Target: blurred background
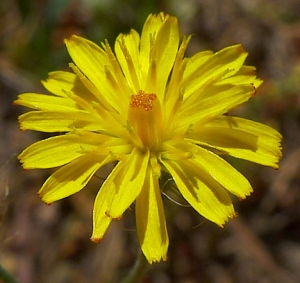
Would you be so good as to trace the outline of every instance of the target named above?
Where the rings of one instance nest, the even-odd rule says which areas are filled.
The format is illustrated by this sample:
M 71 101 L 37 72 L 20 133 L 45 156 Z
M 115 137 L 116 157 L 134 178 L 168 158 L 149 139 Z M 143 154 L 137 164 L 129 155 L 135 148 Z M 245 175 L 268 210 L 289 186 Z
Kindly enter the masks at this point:
M 126 275 L 133 264 L 139 249 L 134 224 L 134 209 L 128 210 L 121 221 L 113 223 L 102 242 L 95 244 L 89 240 L 92 229 L 92 208 L 95 195 L 110 168 L 105 168 L 94 177 L 86 189 L 73 196 L 48 206 L 41 202 L 36 193 L 46 178 L 51 174 L 52 170 L 23 171 L 16 157 L 26 146 L 46 136 L 40 133 L 19 131 L 17 116 L 26 110 L 11 104 L 21 92 L 44 92 L 39 81 L 46 79 L 48 71 L 67 70 L 70 59 L 62 40 L 72 34 L 82 35 L 98 43 L 106 39 L 112 44 L 119 33 L 127 33 L 132 28 L 140 32 L 143 24 L 149 13 L 166 12 L 178 17 L 182 34 L 193 34 L 187 56 L 204 49 L 216 50 L 240 42 L 249 53 L 247 64 L 256 66 L 258 74 L 265 82 L 251 101 L 235 110 L 234 114 L 268 124 L 283 133 L 283 148 L 284 156 L 278 171 L 248 162 L 239 160 L 230 160 L 252 183 L 255 192 L 242 203 L 233 198 L 239 216 L 230 222 L 222 229 L 204 219 L 189 207 L 181 206 L 164 197 L 167 213 L 170 244 L 167 262 L 152 265 L 146 272 L 143 283 L 240 283 L 281 283 L 300 282 L 300 125 L 300 0 L 278 0 L 127 0 L 0 0 L 0 263 L 23 283 L 97 283 L 118 282 Z

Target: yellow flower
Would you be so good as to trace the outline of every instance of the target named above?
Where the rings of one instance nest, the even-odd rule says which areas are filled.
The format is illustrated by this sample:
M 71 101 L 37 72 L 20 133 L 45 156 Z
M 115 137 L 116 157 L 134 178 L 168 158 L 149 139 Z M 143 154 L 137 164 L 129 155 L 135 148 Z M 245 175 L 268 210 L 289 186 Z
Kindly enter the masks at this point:
M 183 57 L 190 38 L 185 36 L 181 43 L 177 18 L 162 14 L 148 16 L 141 35 L 132 29 L 129 34 L 121 34 L 117 37 L 113 52 L 107 41 L 99 46 L 83 38 L 74 35 L 64 41 L 74 63 L 69 64 L 74 73 L 61 71 L 52 72 L 43 85 L 52 95 L 30 93 L 20 94 L 15 103 L 35 110 L 19 116 L 21 129 L 55 133 L 65 133 L 34 143 L 18 155 L 25 169 L 61 167 L 46 180 L 39 192 L 43 202 L 50 203 L 74 194 L 84 187 L 99 168 L 108 163 L 118 162 L 96 195 L 93 213 L 93 233 L 91 239 L 96 242 L 101 240 L 113 219 L 120 219 L 127 208 L 135 202 L 137 232 L 142 251 L 150 263 L 167 259 L 168 238 L 159 182 L 162 172 L 171 174 L 180 192 L 193 208 L 206 218 L 220 226 L 236 214 L 227 191 L 243 199 L 253 191 L 246 178 L 218 155 L 225 154 L 276 168 L 281 155 L 281 135 L 268 126 L 248 120 L 227 115 L 228 111 L 245 102 L 253 96 L 261 82 L 255 75 L 255 68 L 243 65 L 247 54 L 240 45 L 231 46 L 215 53 L 208 51 L 200 52 L 189 58 Z

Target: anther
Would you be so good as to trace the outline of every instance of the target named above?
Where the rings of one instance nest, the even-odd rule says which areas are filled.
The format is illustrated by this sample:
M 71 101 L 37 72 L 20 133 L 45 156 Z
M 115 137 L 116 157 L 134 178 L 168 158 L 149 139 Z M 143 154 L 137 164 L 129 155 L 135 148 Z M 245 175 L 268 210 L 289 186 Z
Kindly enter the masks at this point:
M 140 90 L 137 95 L 132 95 L 131 98 L 130 107 L 134 108 L 143 109 L 146 111 L 152 110 L 153 104 L 153 102 L 156 98 L 156 94 L 152 93 L 145 93 L 144 91 Z

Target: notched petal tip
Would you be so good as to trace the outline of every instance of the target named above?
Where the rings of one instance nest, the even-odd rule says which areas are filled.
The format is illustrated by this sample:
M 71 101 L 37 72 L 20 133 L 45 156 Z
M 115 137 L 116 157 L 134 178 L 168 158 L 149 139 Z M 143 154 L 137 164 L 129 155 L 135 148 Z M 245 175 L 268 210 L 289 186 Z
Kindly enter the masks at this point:
M 149 264 L 158 263 L 162 261 L 166 262 L 167 260 L 168 262 L 168 257 L 166 253 L 164 254 L 159 255 L 161 256 L 150 256 L 148 255 L 147 257 L 147 252 L 146 254 L 143 250 L 143 253 Z
M 90 239 L 92 242 L 97 244 L 104 238 L 102 237 L 93 237 L 93 235 Z
M 274 165 L 270 167 L 274 168 L 272 169 L 279 170 L 279 161 L 277 161 L 277 162 L 273 164 Z
M 68 42 L 69 42 L 73 40 L 75 40 L 80 37 L 74 34 L 73 34 L 69 37 L 64 39 L 64 42 L 67 46 Z
M 225 226 L 229 221 L 229 220 L 233 219 L 238 216 L 238 213 L 234 211 L 231 215 L 227 215 L 229 216 L 225 219 L 224 219 L 223 223 L 217 223 L 217 224 L 220 228 L 224 228 Z
M 247 50 L 246 52 L 241 43 L 236 45 L 239 50 L 241 53 L 245 53 L 248 54 Z
M 243 194 L 245 195 L 239 196 L 239 198 L 244 200 L 245 199 L 250 196 L 253 192 L 253 188 L 251 187 L 248 188 L 250 189 Z
M 45 204 L 49 206 L 52 205 L 53 202 L 46 201 L 45 199 L 39 195 L 39 197 L 41 197 L 41 199 Z
M 19 100 L 20 99 L 17 99 L 13 101 L 13 105 L 16 105 L 14 106 L 19 105 L 20 105 Z
M 256 96 L 257 92 L 257 87 L 253 84 L 255 83 L 251 83 L 251 84 L 253 88 L 253 93 L 251 94 L 251 98 L 252 97 Z
M 145 22 L 145 25 L 158 20 L 159 21 L 162 23 L 167 21 L 171 19 L 177 21 L 177 17 L 173 16 L 170 15 L 164 12 L 161 12 L 157 14 L 149 14 L 149 15 Z
M 147 259 L 147 261 L 150 262 L 148 263 L 152 265 L 154 263 L 158 263 L 162 261 L 166 262 L 168 259 L 168 257 L 166 256 L 164 257 L 162 257 L 158 259 L 156 258 Z
M 44 194 L 41 190 L 41 188 L 37 193 L 38 197 L 41 198 L 41 199 L 45 204 L 50 205 L 53 203 L 51 202 L 46 200 Z
M 152 14 L 152 13 L 148 16 L 148 20 L 150 18 L 161 18 L 159 19 L 164 20 L 169 17 L 169 14 L 166 14 L 165 12 L 161 12 L 157 14 Z
M 248 192 L 247 192 L 242 195 L 238 196 L 238 200 L 241 201 L 245 200 L 246 198 L 250 196 L 253 192 L 253 188 L 251 187 Z
M 282 150 L 282 145 L 281 147 L 282 142 L 282 138 L 283 138 L 281 134 L 278 132 L 277 131 L 278 137 L 277 136 L 278 140 L 278 142 L 277 140 L 278 146 L 278 151 L 276 156 L 276 160 L 271 167 L 276 170 L 278 170 L 280 166 L 279 164 L 281 159 L 282 159 L 283 155 Z
M 63 42 L 66 46 L 68 43 L 69 39 L 65 38 L 64 38 Z
M 21 164 L 23 164 L 25 162 L 22 160 L 23 152 L 21 152 L 19 155 L 17 155 L 17 159 L 20 161 Z M 25 168 L 23 167 L 25 169 Z M 22 166 L 23 166 L 23 165 Z

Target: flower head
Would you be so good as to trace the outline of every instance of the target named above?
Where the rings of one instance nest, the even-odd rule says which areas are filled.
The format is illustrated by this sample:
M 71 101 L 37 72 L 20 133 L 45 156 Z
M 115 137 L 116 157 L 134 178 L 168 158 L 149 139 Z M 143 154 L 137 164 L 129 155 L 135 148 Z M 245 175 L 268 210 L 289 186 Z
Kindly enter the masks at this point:
M 93 212 L 93 233 L 91 239 L 96 242 L 101 240 L 113 219 L 120 219 L 127 208 L 135 202 L 137 232 L 142 251 L 150 263 L 167 259 L 168 236 L 159 182 L 162 173 L 167 172 L 172 176 L 181 194 L 193 208 L 206 218 L 220 226 L 236 215 L 228 191 L 242 199 L 252 192 L 251 186 L 245 177 L 218 155 L 225 154 L 276 168 L 281 155 L 281 135 L 270 127 L 246 119 L 225 115 L 228 111 L 245 102 L 253 96 L 261 82 L 255 75 L 255 68 L 243 65 L 247 54 L 240 45 L 231 46 L 215 53 L 208 51 L 200 52 L 189 58 L 183 57 L 191 37 L 184 37 L 181 42 L 176 18 L 162 13 L 149 16 L 140 35 L 132 29 L 129 34 L 121 34 L 117 37 L 113 52 L 108 42 L 102 43 L 101 47 L 83 38 L 74 35 L 64 41 L 73 61 L 70 65 L 73 72 L 56 71 L 51 73 L 43 85 L 52 95 L 29 93 L 21 94 L 14 103 L 34 109 L 18 118 L 22 129 L 62 134 L 34 143 L 18 155 L 25 169 L 61 167 L 45 181 L 38 193 L 44 202 L 51 203 L 71 195 L 84 188 L 97 170 L 107 163 L 116 162 L 116 166 L 102 185 L 96 197 Z

